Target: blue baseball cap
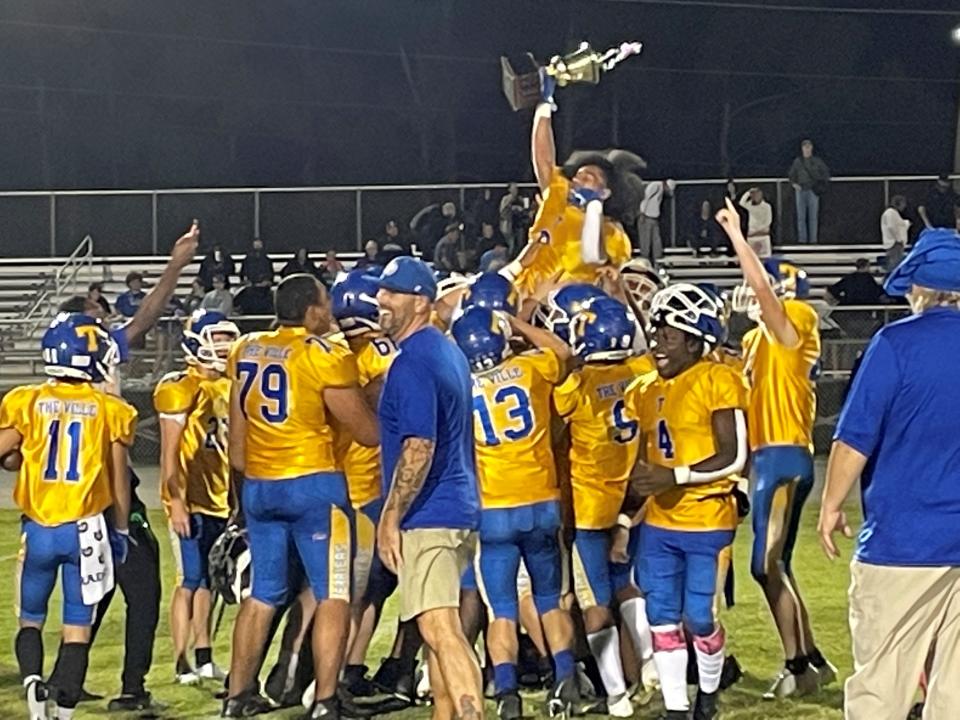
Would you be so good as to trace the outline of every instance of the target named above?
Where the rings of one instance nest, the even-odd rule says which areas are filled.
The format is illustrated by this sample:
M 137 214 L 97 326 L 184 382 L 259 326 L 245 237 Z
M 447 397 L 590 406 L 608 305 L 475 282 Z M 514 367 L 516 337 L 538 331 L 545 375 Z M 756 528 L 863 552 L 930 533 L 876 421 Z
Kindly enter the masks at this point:
M 399 256 L 390 261 L 379 276 L 364 276 L 377 283 L 378 287 L 395 292 L 426 296 L 431 302 L 436 299 L 437 285 L 434 273 L 426 263 L 416 258 L 409 256 Z
M 884 284 L 884 291 L 891 296 L 904 296 L 915 285 L 939 291 L 950 292 L 960 291 L 960 235 L 957 231 L 946 228 L 931 228 L 923 231 L 911 251 L 890 274 Z

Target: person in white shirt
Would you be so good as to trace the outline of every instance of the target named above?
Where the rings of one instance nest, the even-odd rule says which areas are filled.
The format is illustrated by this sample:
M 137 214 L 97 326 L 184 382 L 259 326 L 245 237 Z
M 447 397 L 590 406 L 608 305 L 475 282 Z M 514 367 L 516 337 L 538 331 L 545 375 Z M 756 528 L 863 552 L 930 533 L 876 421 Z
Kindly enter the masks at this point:
M 770 257 L 772 253 L 771 230 L 773 215 L 772 207 L 764 198 L 763 191 L 757 187 L 752 187 L 740 198 L 739 205 L 748 212 L 747 242 L 760 258 Z
M 898 265 L 905 252 L 909 228 L 911 224 L 910 220 L 903 217 L 903 213 L 906 209 L 908 203 L 903 195 L 895 195 L 890 200 L 890 205 L 881 215 L 880 224 L 882 243 L 886 253 L 886 270 L 891 270 Z
M 655 265 L 663 255 L 662 241 L 660 231 L 660 219 L 662 202 L 665 195 L 672 195 L 676 184 L 674 180 L 669 179 L 664 181 L 650 181 L 644 188 L 644 197 L 640 204 L 637 222 L 637 232 L 640 255 Z

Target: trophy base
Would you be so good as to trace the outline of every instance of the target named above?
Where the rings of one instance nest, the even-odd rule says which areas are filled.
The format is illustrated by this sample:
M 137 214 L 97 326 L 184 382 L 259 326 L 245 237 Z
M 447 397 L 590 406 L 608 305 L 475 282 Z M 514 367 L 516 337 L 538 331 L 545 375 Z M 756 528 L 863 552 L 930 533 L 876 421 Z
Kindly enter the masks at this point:
M 541 101 L 541 89 L 538 65 L 532 55 L 527 53 L 532 70 L 520 74 L 512 65 L 508 57 L 502 55 L 501 60 L 502 90 L 513 111 L 518 111 L 535 107 Z

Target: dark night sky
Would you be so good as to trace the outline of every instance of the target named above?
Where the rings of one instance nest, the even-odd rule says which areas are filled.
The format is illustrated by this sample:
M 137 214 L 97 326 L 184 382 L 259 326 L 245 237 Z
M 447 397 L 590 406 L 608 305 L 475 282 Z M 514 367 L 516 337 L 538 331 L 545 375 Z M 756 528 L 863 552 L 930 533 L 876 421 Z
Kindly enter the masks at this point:
M 960 86 L 960 47 L 950 44 L 950 30 L 960 22 L 956 1 L 827 0 L 845 7 L 948 9 L 956 16 L 811 13 L 692 6 L 681 3 L 466 0 L 350 0 L 346 2 L 275 0 L 87 0 L 8 0 L 0 5 L 0 186 L 6 189 L 338 184 L 528 178 L 528 114 L 512 114 L 500 92 L 499 54 L 532 51 L 542 59 L 585 38 L 599 48 L 632 38 L 645 41 L 645 52 L 594 87 L 558 94 L 557 128 L 560 150 L 621 144 L 649 158 L 652 176 L 700 177 L 721 174 L 720 133 L 724 102 L 733 112 L 729 146 L 732 169 L 738 175 L 782 175 L 803 136 L 811 136 L 836 174 L 935 173 L 951 167 Z M 828 4 L 792 0 L 807 7 Z

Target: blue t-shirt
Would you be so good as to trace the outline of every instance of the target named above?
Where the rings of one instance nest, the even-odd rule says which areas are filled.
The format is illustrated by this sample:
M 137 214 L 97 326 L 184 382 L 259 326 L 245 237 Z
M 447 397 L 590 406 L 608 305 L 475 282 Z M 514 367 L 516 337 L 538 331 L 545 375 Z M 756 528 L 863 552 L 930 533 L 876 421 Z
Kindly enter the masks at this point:
M 145 291 L 139 291 L 135 292 L 128 290 L 117 297 L 115 304 L 118 311 L 126 317 L 131 318 L 135 315 L 142 301 L 146 296 Z
M 472 407 L 472 381 L 466 359 L 457 347 L 434 327 L 425 327 L 399 343 L 400 351 L 388 371 L 379 406 L 384 496 L 388 493 L 403 442 L 409 436 L 430 439 L 436 442 L 433 461 L 423 487 L 401 522 L 401 529 L 433 528 L 478 529 L 480 516 L 478 487 L 475 470 Z
M 960 566 L 960 374 L 960 310 L 935 307 L 919 315 L 889 325 L 880 330 L 869 345 L 840 416 L 835 437 L 869 458 L 861 480 L 864 522 L 858 536 L 857 559 L 868 564 L 907 566 Z
M 130 353 L 130 349 L 126 331 L 126 325 L 110 329 L 109 328 L 108 333 L 118 346 L 118 363 L 126 363 L 129 359 Z

